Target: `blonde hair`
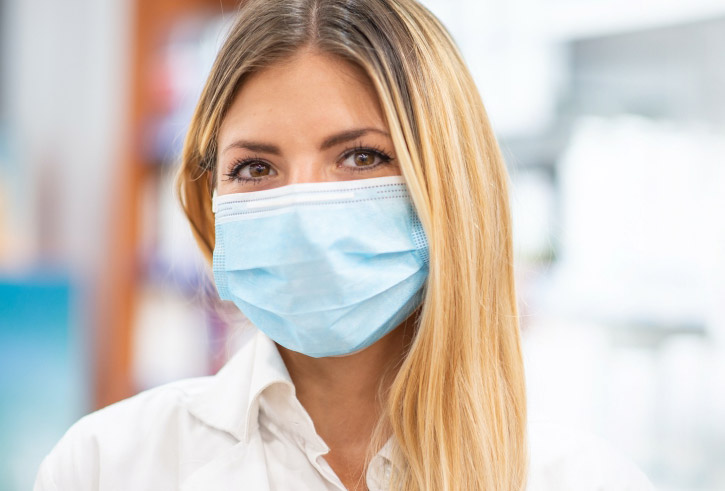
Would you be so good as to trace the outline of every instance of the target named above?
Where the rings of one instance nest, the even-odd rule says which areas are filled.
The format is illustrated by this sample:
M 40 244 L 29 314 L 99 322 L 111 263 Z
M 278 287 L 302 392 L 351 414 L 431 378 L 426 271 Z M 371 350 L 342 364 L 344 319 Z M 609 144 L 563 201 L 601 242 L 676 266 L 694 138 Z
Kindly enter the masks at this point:
M 385 409 L 385 424 L 395 437 L 396 464 L 392 487 L 405 490 L 519 490 L 525 487 L 527 466 L 525 386 L 516 308 L 506 170 L 477 89 L 450 35 L 433 15 L 414 0 L 249 0 L 241 5 L 238 18 L 216 60 L 193 117 L 184 146 L 183 161 L 177 181 L 179 195 L 199 245 L 210 263 L 215 244 L 210 188 L 215 174 L 217 132 L 229 106 L 248 74 L 280 61 L 306 46 L 338 56 L 363 69 L 376 90 L 396 149 L 396 156 L 429 241 L 430 272 L 414 340 L 390 388 Z

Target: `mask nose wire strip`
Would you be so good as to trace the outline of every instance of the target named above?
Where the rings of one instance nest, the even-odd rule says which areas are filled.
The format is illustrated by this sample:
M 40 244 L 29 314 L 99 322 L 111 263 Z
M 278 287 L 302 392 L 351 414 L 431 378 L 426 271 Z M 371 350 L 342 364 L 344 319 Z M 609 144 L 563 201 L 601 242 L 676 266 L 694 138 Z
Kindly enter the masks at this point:
M 299 183 L 281 187 L 275 190 L 268 190 L 245 193 L 234 193 L 218 196 L 217 189 L 212 189 L 212 210 L 215 214 L 221 206 L 229 204 L 237 200 L 242 195 L 249 194 L 251 199 L 242 200 L 248 203 L 256 202 L 257 198 L 251 196 L 259 194 L 259 202 L 265 201 L 269 203 L 277 198 L 283 198 L 287 196 L 298 196 L 310 194 L 315 194 L 318 198 L 314 201 L 327 201 L 318 197 L 328 194 L 339 195 L 343 193 L 352 193 L 356 196 L 358 192 L 367 193 L 374 190 L 378 193 L 396 192 L 401 187 L 405 187 L 405 183 L 401 176 L 389 176 L 383 177 L 346 181 L 322 183 Z M 355 197 L 348 195 L 338 200 L 343 200 Z M 284 189 L 288 189 L 288 193 L 278 193 Z M 277 196 L 268 196 L 270 192 L 275 193 Z M 295 201 L 290 204 L 298 203 L 302 201 Z M 321 185 L 328 189 L 320 189 Z M 264 197 L 260 195 L 264 193 L 268 194 Z M 329 198 L 331 202 L 336 198 Z M 269 204 L 265 206 L 277 206 Z
M 262 201 L 249 202 L 246 207 L 249 209 L 254 209 L 270 207 L 285 206 L 296 204 L 315 202 L 335 201 L 345 199 L 351 199 L 355 197 L 355 193 L 351 192 L 346 192 L 342 193 L 334 193 L 323 195 L 312 195 L 308 194 L 294 195 L 289 195 Z

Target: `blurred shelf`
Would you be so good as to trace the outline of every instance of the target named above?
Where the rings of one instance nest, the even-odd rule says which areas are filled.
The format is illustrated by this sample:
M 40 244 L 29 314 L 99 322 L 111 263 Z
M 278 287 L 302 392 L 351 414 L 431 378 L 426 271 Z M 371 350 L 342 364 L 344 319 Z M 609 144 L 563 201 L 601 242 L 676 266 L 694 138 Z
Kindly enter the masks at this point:
M 565 42 L 617 35 L 646 30 L 680 25 L 696 22 L 712 20 L 725 16 L 725 0 L 692 0 L 688 1 L 676 0 L 649 1 L 645 0 L 632 1 L 622 0 L 610 1 L 566 1 L 550 8 L 543 13 L 542 23 L 544 32 L 551 40 Z
M 541 133 L 512 136 L 499 136 L 499 144 L 511 172 L 530 170 L 541 170 L 554 174 L 556 169 L 556 163 L 559 157 L 566 147 L 570 135 L 569 122 L 561 121 Z
M 98 296 L 104 300 L 98 308 L 98 324 L 102 329 L 94 348 L 94 407 L 99 408 L 135 394 L 139 388 L 134 386 L 133 367 L 133 342 L 135 315 L 140 306 L 138 293 L 151 279 L 145 274 L 142 255 L 143 223 L 142 195 L 146 189 L 155 188 L 163 173 L 154 170 L 157 158 L 167 156 L 165 152 L 149 152 L 148 123 L 167 111 L 165 95 L 153 90 L 158 87 L 158 77 L 164 67 L 159 65 L 168 36 L 181 25 L 187 25 L 191 19 L 208 19 L 225 12 L 233 12 L 237 6 L 237 0 L 134 0 L 133 15 L 131 22 L 133 44 L 130 51 L 130 68 L 128 74 L 129 101 L 126 118 L 128 139 L 125 154 L 118 175 L 111 220 L 115 225 L 110 242 L 114 248 L 108 254 L 117 260 L 109 262 L 105 275 L 104 290 Z

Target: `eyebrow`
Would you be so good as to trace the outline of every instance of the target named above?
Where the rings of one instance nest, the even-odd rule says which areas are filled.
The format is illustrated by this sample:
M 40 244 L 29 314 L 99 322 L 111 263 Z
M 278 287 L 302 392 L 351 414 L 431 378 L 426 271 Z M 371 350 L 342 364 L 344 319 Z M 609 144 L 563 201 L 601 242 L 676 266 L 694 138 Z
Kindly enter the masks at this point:
M 320 150 L 325 150 L 337 145 L 353 140 L 369 133 L 375 133 L 380 134 L 389 138 L 390 134 L 378 128 L 370 127 L 364 128 L 349 130 L 334 134 L 326 138 L 320 145 Z M 222 153 L 234 148 L 246 149 L 254 152 L 267 153 L 275 155 L 281 155 L 281 151 L 279 147 L 273 144 L 262 142 L 239 139 L 226 146 Z

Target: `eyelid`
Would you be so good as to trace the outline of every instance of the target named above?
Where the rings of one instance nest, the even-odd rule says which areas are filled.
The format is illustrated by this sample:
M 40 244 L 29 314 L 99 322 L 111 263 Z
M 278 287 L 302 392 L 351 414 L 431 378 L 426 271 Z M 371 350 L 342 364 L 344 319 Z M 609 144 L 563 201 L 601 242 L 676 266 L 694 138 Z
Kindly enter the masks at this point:
M 231 161 L 228 167 L 228 171 L 232 171 L 241 167 L 246 164 L 250 164 L 255 162 L 259 162 L 273 167 L 273 165 L 265 159 L 256 155 L 235 159 Z
M 260 163 L 269 166 L 270 168 L 274 168 L 273 164 L 265 159 L 257 156 L 253 156 L 251 157 L 246 157 L 233 160 L 230 165 L 228 169 L 230 173 L 234 171 L 255 163 Z
M 340 155 L 337 160 L 338 162 L 356 152 L 361 152 L 365 151 L 377 153 L 380 157 L 384 158 L 386 162 L 390 162 L 396 160 L 391 154 L 381 147 L 376 145 L 368 145 L 361 143 L 356 143 L 354 147 L 344 150 Z

